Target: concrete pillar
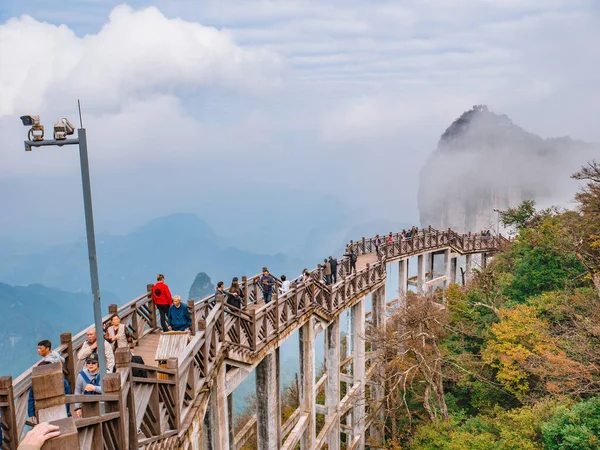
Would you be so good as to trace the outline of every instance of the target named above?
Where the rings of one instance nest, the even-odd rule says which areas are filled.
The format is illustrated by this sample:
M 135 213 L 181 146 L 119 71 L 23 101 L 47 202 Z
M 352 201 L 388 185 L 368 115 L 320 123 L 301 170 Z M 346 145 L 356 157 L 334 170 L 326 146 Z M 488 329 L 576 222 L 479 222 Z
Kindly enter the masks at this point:
M 456 283 L 457 272 L 458 262 L 456 257 L 450 259 L 450 278 L 449 283 L 452 284 Z
M 307 427 L 300 440 L 301 450 L 312 450 L 316 439 L 316 416 L 315 397 L 314 392 L 315 388 L 314 331 L 314 324 L 315 320 L 312 316 L 299 330 L 300 370 L 300 407 L 303 414 L 308 414 L 308 418 Z
M 345 356 L 350 356 L 353 352 L 353 333 L 352 329 L 353 319 L 353 312 L 351 308 L 347 313 L 347 328 L 346 339 L 347 355 Z
M 212 388 L 211 397 L 213 400 L 213 406 L 214 410 L 210 417 L 211 421 L 210 425 L 214 450 L 230 450 L 229 431 L 229 421 L 228 404 L 226 390 L 226 365 L 222 364 L 216 377 Z
M 446 249 L 444 252 L 444 274 L 446 278 L 444 282 L 444 288 L 446 288 L 450 285 L 451 281 L 451 274 L 450 249 Z
M 418 260 L 417 265 L 418 265 L 417 276 L 417 289 L 419 293 L 423 293 L 424 291 L 425 275 L 425 263 L 427 254 L 423 254 L 418 256 Z
M 385 285 L 384 285 L 372 293 L 372 314 L 374 326 L 381 330 L 385 330 L 386 326 L 386 292 Z M 383 401 L 385 396 L 384 388 L 380 385 L 371 387 L 371 401 L 375 400 L 374 408 L 379 408 Z M 383 436 L 376 423 L 371 425 L 369 435 L 373 439 L 383 445 Z M 383 420 L 383 410 L 380 410 L 378 417 L 380 424 Z M 376 351 L 379 349 L 374 345 L 371 351 Z
M 385 283 L 384 285 L 372 292 L 372 318 L 374 326 L 378 328 L 385 327 L 386 311 L 386 294 Z
M 472 279 L 472 257 L 471 253 L 466 255 L 465 266 L 465 279 L 466 283 L 469 283 Z
M 354 383 L 360 383 L 361 385 L 354 398 L 354 405 L 352 413 L 354 438 L 360 435 L 360 442 L 357 448 L 364 449 L 365 441 L 364 437 L 365 431 L 365 406 L 364 402 L 365 388 L 365 367 L 366 363 L 365 358 L 365 313 L 364 298 L 352 307 L 353 313 L 354 349 L 353 368 L 353 373 Z
M 232 393 L 227 396 L 228 425 L 229 425 L 229 441 L 231 448 L 235 440 L 234 418 L 233 415 L 234 408 L 233 393 Z
M 339 414 L 340 390 L 340 329 L 339 316 L 331 322 L 325 331 L 324 339 L 325 341 L 325 353 L 327 380 L 326 383 L 326 396 L 327 420 L 335 414 Z M 340 450 L 340 418 L 338 416 L 332 427 L 327 441 L 329 450 Z
M 277 450 L 281 445 L 280 437 L 281 421 L 280 403 L 279 399 L 280 395 L 278 369 L 279 352 L 274 350 L 266 355 L 256 368 L 256 386 L 257 408 L 257 441 L 259 450 Z
M 429 274 L 429 276 L 427 276 L 427 279 L 430 280 L 434 278 L 434 268 L 435 256 L 435 252 L 431 252 L 427 254 L 427 271 Z
M 409 260 L 405 259 L 399 261 L 398 287 L 398 294 L 399 296 L 398 307 L 403 309 L 406 305 L 406 297 L 408 290 L 408 272 Z

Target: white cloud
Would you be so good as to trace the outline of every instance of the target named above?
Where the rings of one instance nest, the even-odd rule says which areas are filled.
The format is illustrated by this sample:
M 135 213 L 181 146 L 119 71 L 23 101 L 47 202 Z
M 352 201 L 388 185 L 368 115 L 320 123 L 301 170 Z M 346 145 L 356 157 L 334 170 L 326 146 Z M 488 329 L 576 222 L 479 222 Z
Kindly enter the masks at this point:
M 274 53 L 263 50 L 245 49 L 237 45 L 228 32 L 179 19 L 169 19 L 154 7 L 136 11 L 125 5 L 113 9 L 106 25 L 97 33 L 78 38 L 68 27 L 40 22 L 28 16 L 12 19 L 0 27 L 0 53 L 2 60 L 0 67 L 0 117 L 17 113 L 26 109 L 40 109 L 48 102 L 58 102 L 68 98 L 80 97 L 87 106 L 101 109 L 118 108 L 131 97 L 142 98 L 158 94 L 183 93 L 204 86 L 213 86 L 245 92 L 265 91 L 280 83 L 276 75 L 282 63 Z

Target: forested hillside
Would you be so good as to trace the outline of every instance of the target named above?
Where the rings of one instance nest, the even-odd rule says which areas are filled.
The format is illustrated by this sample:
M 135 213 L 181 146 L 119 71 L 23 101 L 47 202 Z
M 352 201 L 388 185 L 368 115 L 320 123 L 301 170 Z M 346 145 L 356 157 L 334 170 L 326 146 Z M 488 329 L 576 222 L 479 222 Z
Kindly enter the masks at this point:
M 369 345 L 383 348 L 381 380 L 387 386 L 383 420 L 388 448 L 405 449 L 600 449 L 600 240 L 600 167 L 592 162 L 573 177 L 584 182 L 576 197 L 577 211 L 548 210 L 536 211 L 534 201 L 527 201 L 515 208 L 502 213 L 502 222 L 515 231 L 515 239 L 465 286 L 453 285 L 445 295 L 441 292 L 425 296 L 410 295 L 407 308 L 394 315 L 385 332 L 372 329 L 369 333 Z M 447 301 L 447 308 L 441 307 L 442 300 Z

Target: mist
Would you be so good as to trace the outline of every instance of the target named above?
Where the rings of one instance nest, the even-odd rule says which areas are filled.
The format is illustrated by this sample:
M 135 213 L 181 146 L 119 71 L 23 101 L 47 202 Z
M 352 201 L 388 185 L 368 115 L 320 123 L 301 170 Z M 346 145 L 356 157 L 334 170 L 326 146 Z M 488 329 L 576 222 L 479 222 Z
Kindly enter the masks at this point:
M 525 199 L 533 199 L 542 207 L 553 205 L 568 207 L 578 184 L 569 178 L 582 164 L 599 154 L 600 147 L 596 144 L 591 144 L 565 137 L 555 138 L 543 138 L 527 131 L 514 124 L 508 116 L 492 113 L 485 105 L 479 105 L 461 115 L 442 135 L 437 147 L 421 171 L 420 177 L 419 206 L 422 224 L 444 229 L 451 228 L 464 232 L 488 229 L 496 230 L 497 220 L 496 209 L 502 210 L 516 206 Z

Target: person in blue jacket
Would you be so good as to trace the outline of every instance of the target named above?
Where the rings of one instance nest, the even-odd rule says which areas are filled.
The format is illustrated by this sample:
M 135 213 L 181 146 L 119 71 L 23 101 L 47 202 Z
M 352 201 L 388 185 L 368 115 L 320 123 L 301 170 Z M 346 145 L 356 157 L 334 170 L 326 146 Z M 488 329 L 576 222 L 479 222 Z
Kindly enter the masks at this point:
M 29 390 L 28 399 L 28 413 L 29 421 L 33 423 L 37 423 L 36 413 L 35 408 L 35 400 L 33 392 L 33 387 L 31 386 Z M 70 395 L 72 394 L 71 389 L 66 379 L 63 379 L 64 389 L 65 394 Z M 53 364 L 49 361 L 42 361 L 38 366 L 48 365 L 49 364 Z M 70 406 L 68 403 L 66 406 L 67 416 L 70 416 Z
M 172 331 L 185 331 L 191 328 L 192 323 L 190 314 L 186 306 L 181 304 L 181 297 L 177 295 L 173 297 L 173 305 L 169 308 L 168 315 L 168 321 L 169 325 L 168 329 Z

